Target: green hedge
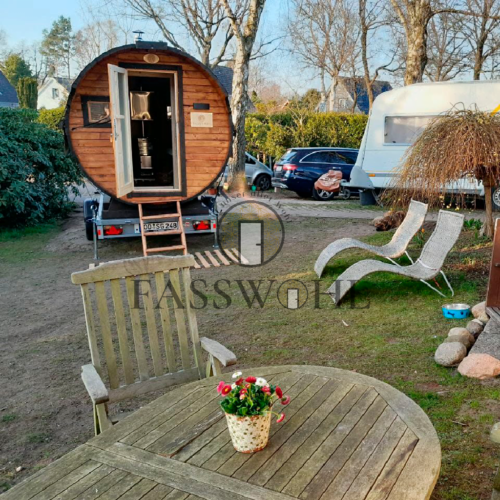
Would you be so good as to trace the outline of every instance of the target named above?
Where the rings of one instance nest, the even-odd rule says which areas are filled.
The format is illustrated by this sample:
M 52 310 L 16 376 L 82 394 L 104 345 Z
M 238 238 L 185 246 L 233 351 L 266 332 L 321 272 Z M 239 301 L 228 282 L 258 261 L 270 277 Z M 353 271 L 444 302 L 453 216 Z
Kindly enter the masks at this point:
M 262 152 L 278 159 L 289 147 L 344 147 L 359 148 L 368 117 L 365 115 L 333 113 L 300 113 L 287 112 L 269 115 L 256 113 L 248 115 L 246 121 L 246 129 L 247 149 L 254 154 Z
M 64 215 L 70 208 L 68 192 L 73 186 L 81 183 L 81 175 L 78 165 L 65 151 L 63 135 L 37 122 L 38 114 L 35 110 L 23 109 L 0 108 L 0 226 L 7 227 L 37 224 Z
M 50 129 L 62 132 L 62 127 L 61 125 L 64 118 L 65 111 L 65 107 L 63 106 L 53 109 L 43 109 L 39 110 L 38 122 L 47 125 Z

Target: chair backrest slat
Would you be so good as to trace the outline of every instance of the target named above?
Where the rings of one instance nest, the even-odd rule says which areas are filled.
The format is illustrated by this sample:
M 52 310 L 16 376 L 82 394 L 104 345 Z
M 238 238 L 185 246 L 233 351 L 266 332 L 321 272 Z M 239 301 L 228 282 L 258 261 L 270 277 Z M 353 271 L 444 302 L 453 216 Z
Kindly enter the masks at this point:
M 177 325 L 177 329 L 181 354 L 182 365 L 185 370 L 191 367 L 191 363 L 189 354 L 189 350 L 186 326 L 184 315 L 184 307 L 182 303 L 182 297 L 179 278 L 179 274 L 177 269 L 170 271 L 170 282 L 172 286 L 172 292 L 174 295 L 173 299 L 175 316 Z
M 167 367 L 169 372 L 175 372 L 176 368 L 175 355 L 170 318 L 168 307 L 167 299 L 165 295 L 166 288 L 165 285 L 164 272 L 156 272 L 155 275 L 156 289 L 158 300 L 158 306 L 160 313 L 161 322 L 162 326 L 163 338 L 166 354 Z
M 183 268 L 182 272 L 183 274 L 185 297 L 185 302 L 186 310 L 191 337 L 194 348 L 194 352 L 195 362 L 199 370 L 200 378 L 204 377 L 202 369 L 202 360 L 201 343 L 200 345 L 196 314 L 191 306 L 193 303 L 193 294 L 190 286 L 188 285 L 191 283 L 190 270 L 189 268 Z
M 158 338 L 157 327 L 155 317 L 155 313 L 149 274 L 142 274 L 140 278 L 142 297 L 145 309 L 146 321 L 148 335 L 155 376 L 161 376 L 164 372 L 162 364 L 162 360 Z
M 84 307 L 84 312 L 86 321 L 90 352 L 91 350 L 91 357 L 92 363 L 100 375 L 102 376 L 102 369 L 101 365 L 94 320 L 94 314 L 93 314 L 91 298 L 89 289 L 89 285 L 86 283 L 81 285 L 81 289 Z
M 121 290 L 120 282 L 119 278 L 110 280 L 112 296 L 115 313 L 115 317 L 119 344 L 120 353 L 123 366 L 125 380 L 128 385 L 134 382 L 134 375 L 126 326 L 125 315 Z
M 129 389 L 137 393 L 139 380 L 146 383 L 140 387 L 159 387 L 162 383 L 173 384 L 178 378 L 175 374 L 181 370 L 188 379 L 204 378 L 201 348 L 191 286 L 190 266 L 194 266 L 194 258 L 190 255 L 177 257 L 156 256 L 104 263 L 100 267 L 72 274 L 72 281 L 82 287 L 86 321 L 93 364 L 108 380 L 110 389 L 120 389 L 113 393 L 118 396 L 124 394 L 124 386 L 135 385 Z M 150 277 L 154 274 L 154 284 Z
M 95 289 L 97 306 L 101 328 L 103 342 L 103 346 L 106 358 L 106 363 L 110 386 L 113 389 L 120 387 L 115 354 L 112 341 L 108 307 L 107 302 L 105 286 L 104 282 L 100 281 L 95 283 Z
M 139 310 L 136 306 L 135 282 L 134 277 L 128 276 L 125 278 L 126 286 L 127 296 L 131 321 L 134 345 L 140 380 L 144 381 L 149 379 L 149 372 L 146 358 L 142 333 L 141 319 L 140 317 Z

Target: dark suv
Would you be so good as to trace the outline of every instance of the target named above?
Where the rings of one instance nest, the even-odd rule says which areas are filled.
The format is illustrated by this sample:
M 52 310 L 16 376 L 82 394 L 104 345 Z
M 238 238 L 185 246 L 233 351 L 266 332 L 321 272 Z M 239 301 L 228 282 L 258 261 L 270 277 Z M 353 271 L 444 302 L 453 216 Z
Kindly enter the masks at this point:
M 337 194 L 314 189 L 314 184 L 320 176 L 331 170 L 341 170 L 343 180 L 350 180 L 350 174 L 358 154 L 358 149 L 338 148 L 329 147 L 323 148 L 290 148 L 274 166 L 274 175 L 271 186 L 292 190 L 302 197 L 313 197 L 317 200 L 322 200 L 326 201 L 331 199 Z M 348 197 L 351 193 L 343 192 L 344 197 Z

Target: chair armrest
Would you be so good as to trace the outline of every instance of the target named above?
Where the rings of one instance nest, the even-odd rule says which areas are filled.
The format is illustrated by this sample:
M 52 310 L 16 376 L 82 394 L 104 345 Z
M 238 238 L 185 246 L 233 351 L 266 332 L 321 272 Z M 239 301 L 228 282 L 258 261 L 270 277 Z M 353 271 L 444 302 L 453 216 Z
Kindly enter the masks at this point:
M 92 364 L 88 364 L 83 366 L 82 367 L 81 377 L 86 388 L 94 404 L 100 404 L 105 403 L 109 401 L 109 396 L 108 391 L 103 382 L 100 376 Z
M 237 361 L 235 354 L 231 351 L 218 342 L 208 338 L 204 337 L 200 339 L 202 348 L 212 356 L 215 358 L 225 367 L 235 364 Z

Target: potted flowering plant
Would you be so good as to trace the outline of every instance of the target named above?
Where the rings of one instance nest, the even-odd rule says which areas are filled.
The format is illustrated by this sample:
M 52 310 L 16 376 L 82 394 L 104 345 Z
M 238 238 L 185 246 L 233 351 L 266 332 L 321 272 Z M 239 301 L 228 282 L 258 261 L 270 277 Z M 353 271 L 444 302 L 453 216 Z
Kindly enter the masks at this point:
M 253 453 L 261 450 L 267 445 L 269 434 L 271 418 L 273 414 L 277 416 L 277 422 L 283 422 L 285 414 L 272 411 L 274 404 L 279 401 L 283 405 L 289 404 L 291 397 L 283 395 L 282 389 L 278 386 L 271 385 L 263 378 L 251 376 L 244 379 L 241 372 L 234 372 L 233 377 L 236 381 L 232 384 L 221 381 L 216 389 L 223 398 L 220 404 L 225 414 L 231 438 L 235 449 L 240 452 L 247 453 Z

